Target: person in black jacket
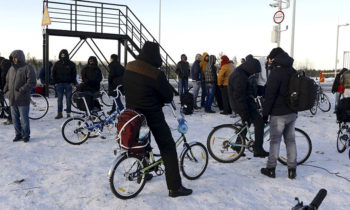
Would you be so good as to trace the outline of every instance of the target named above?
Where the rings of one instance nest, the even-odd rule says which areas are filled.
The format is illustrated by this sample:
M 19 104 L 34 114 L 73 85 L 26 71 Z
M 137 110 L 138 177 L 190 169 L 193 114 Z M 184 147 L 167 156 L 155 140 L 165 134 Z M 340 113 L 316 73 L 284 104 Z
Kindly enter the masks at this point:
M 162 157 L 164 162 L 166 180 L 170 197 L 185 196 L 191 194 L 193 191 L 182 186 L 177 157 L 176 146 L 169 127 L 166 122 L 162 108 L 165 103 L 171 103 L 173 99 L 173 92 L 171 86 L 167 80 L 164 73 L 159 70 L 162 64 L 159 45 L 156 43 L 146 42 L 136 60 L 127 64 L 124 76 L 124 85 L 126 101 L 126 107 L 137 111 L 143 114 L 146 118 L 149 127 L 159 148 Z
M 336 76 L 332 86 L 332 91 L 333 95 L 334 93 L 336 94 L 335 99 L 335 112 L 336 112 L 338 107 L 339 101 L 341 97 L 342 92 L 338 92 L 342 89 L 338 88 L 340 84 L 340 79 L 343 74 L 347 71 L 349 70 L 345 68 L 343 68 Z
M 284 141 L 286 145 L 287 155 L 288 177 L 293 180 L 296 176 L 296 168 L 297 164 L 296 159 L 297 153 L 295 139 L 295 124 L 297 117 L 297 113 L 289 108 L 286 102 L 286 97 L 288 96 L 289 86 L 289 81 L 292 75 L 296 73 L 292 66 L 294 61 L 289 55 L 280 48 L 274 48 L 268 57 L 270 64 L 272 61 L 272 70 L 268 78 L 266 85 L 265 100 L 263 106 L 263 118 L 266 123 L 270 115 L 270 147 L 268 160 L 266 168 L 261 168 L 261 173 L 267 176 L 274 178 L 275 176 L 275 170 L 279 153 L 282 136 L 284 137 Z
M 197 104 L 197 99 L 199 92 L 200 87 L 201 89 L 201 84 L 202 78 L 201 71 L 200 62 L 202 58 L 201 59 L 201 54 L 197 54 L 195 58 L 195 62 L 193 64 L 191 68 L 191 72 L 193 85 L 193 89 L 194 109 L 200 109 L 199 105 L 198 107 Z
M 58 113 L 55 119 L 59 119 L 63 117 L 62 115 L 63 107 L 63 96 L 65 93 L 66 99 L 66 107 L 67 117 L 70 117 L 72 98 L 72 85 L 76 85 L 77 81 L 76 80 L 76 67 L 74 63 L 69 59 L 69 55 L 67 50 L 64 49 L 60 51 L 59 56 L 59 61 L 56 62 L 53 68 L 52 75 L 53 83 L 56 87 L 57 96 L 58 100 Z
M 178 89 L 180 100 L 181 102 L 182 100 L 182 98 L 185 92 L 188 91 L 188 78 L 190 75 L 190 69 L 189 64 L 187 61 L 187 56 L 184 54 L 182 54 L 181 57 L 181 61 L 179 62 L 178 63 L 176 67 L 176 73 L 178 76 Z
M 9 70 L 12 65 L 11 61 L 7 59 L 3 59 L 0 66 L 1 70 L 0 88 L 2 90 L 4 89 L 6 82 L 6 76 Z M 11 110 L 9 109 L 6 110 L 8 114 L 4 116 L 7 116 L 7 121 L 4 122 L 4 125 L 8 125 L 12 124 Z M 3 101 L 1 103 L 2 107 L 3 106 L 5 105 Z
M 250 126 L 251 122 L 254 124 L 255 134 L 254 153 L 254 157 L 267 157 L 269 153 L 263 149 L 263 143 L 264 123 L 262 118 L 257 109 L 258 108 L 255 102 L 256 92 L 254 81 L 254 79 L 249 79 L 255 77 L 254 75 L 260 72 L 261 68 L 260 64 L 258 60 L 251 57 L 247 59 L 244 63 L 237 67 L 236 70 L 231 73 L 229 77 L 228 88 L 230 105 L 233 111 L 237 114 L 239 114 L 244 124 Z M 245 136 L 247 131 L 245 130 L 242 134 Z
M 118 57 L 116 54 L 112 54 L 110 58 L 110 62 L 111 62 L 108 67 L 109 67 L 108 86 L 108 94 L 111 96 L 116 97 L 116 92 L 114 92 L 117 87 L 122 84 L 124 72 L 125 72 L 125 68 L 120 64 Z M 119 110 L 123 110 L 124 108 L 124 106 L 122 102 L 121 101 L 121 97 L 118 97 L 116 100 Z M 117 104 L 113 103 L 112 110 L 109 112 L 112 113 L 116 110 L 116 105 Z

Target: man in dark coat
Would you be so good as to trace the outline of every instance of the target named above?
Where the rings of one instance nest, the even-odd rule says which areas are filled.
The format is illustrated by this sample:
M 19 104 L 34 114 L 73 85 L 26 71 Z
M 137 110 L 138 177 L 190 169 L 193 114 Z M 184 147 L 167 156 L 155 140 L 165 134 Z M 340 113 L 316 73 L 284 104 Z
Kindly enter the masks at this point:
M 189 64 L 187 61 L 187 56 L 184 54 L 182 54 L 181 57 L 181 61 L 179 62 L 178 63 L 176 67 L 176 73 L 178 76 L 178 89 L 180 100 L 181 102 L 182 100 L 182 98 L 185 92 L 188 91 L 188 78 L 190 75 L 190 69 Z
M 60 51 L 59 56 L 59 61 L 56 62 L 53 68 L 52 75 L 53 80 L 53 84 L 56 86 L 56 90 L 58 98 L 58 113 L 55 119 L 59 119 L 63 117 L 62 113 L 63 109 L 63 96 L 65 93 L 66 99 L 67 117 L 70 117 L 72 98 L 72 85 L 76 85 L 77 81 L 76 80 L 76 65 L 69 59 L 69 55 L 67 50 L 64 49 Z
M 164 114 L 161 110 L 165 103 L 171 103 L 173 99 L 173 91 L 163 72 L 159 69 L 162 64 L 159 45 L 156 43 L 146 42 L 143 47 L 137 59 L 127 64 L 124 76 L 124 85 L 126 101 L 126 107 L 137 111 L 145 115 L 148 124 L 158 146 L 164 162 L 166 180 L 170 197 L 185 196 L 191 194 L 193 191 L 182 186 L 177 157 L 176 146 L 170 130 L 165 120 Z
M 274 178 L 275 176 L 275 170 L 279 153 L 282 136 L 286 145 L 287 155 L 288 177 L 293 180 L 296 176 L 296 168 L 297 164 L 296 159 L 297 155 L 295 139 L 295 124 L 297 117 L 297 113 L 289 108 L 286 101 L 289 91 L 289 82 L 292 75 L 297 73 L 292 67 L 294 60 L 288 54 L 278 47 L 273 49 L 268 57 L 270 63 L 272 63 L 272 70 L 267 81 L 266 85 L 265 100 L 263 106 L 263 118 L 266 123 L 270 115 L 270 145 L 269 156 L 266 168 L 261 168 L 261 173 L 267 176 Z
M 8 71 L 12 65 L 11 61 L 7 59 L 3 59 L 0 66 L 1 70 L 0 88 L 1 90 L 5 90 L 4 89 L 6 82 L 6 76 L 8 72 Z M 7 114 L 5 113 L 0 113 L 7 117 L 7 121 L 4 122 L 4 125 L 8 125 L 12 124 L 11 111 L 11 109 L 9 108 L 5 110 L 2 111 L 7 112 Z M 6 104 L 2 101 L 1 104 L 3 106 Z
M 191 68 L 191 72 L 193 85 L 194 106 L 194 109 L 200 109 L 199 105 L 198 107 L 197 104 L 197 99 L 199 92 L 200 87 L 201 89 L 201 83 L 202 79 L 200 63 L 201 59 L 201 55 L 199 54 L 197 54 L 195 58 L 195 62 L 193 64 Z
M 122 85 L 123 77 L 125 70 L 125 69 L 120 63 L 117 55 L 116 54 L 112 54 L 110 58 L 110 62 L 111 62 L 108 67 L 109 67 L 108 86 L 108 94 L 113 97 L 116 97 L 116 92 L 114 92 L 116 88 L 120 85 Z M 123 110 L 124 108 L 124 106 L 122 102 L 121 101 L 121 97 L 119 96 L 116 100 L 119 110 Z M 116 110 L 116 105 L 117 104 L 113 103 L 112 110 L 109 112 L 112 113 Z
M 249 78 L 254 78 L 254 75 L 260 72 L 261 70 L 260 64 L 258 60 L 253 58 L 248 57 L 246 61 L 242 64 L 236 68 L 236 70 L 231 73 L 229 77 L 229 82 L 228 86 L 229 98 L 230 105 L 232 109 L 235 113 L 239 114 L 243 122 L 249 126 L 250 126 L 251 122 L 254 124 L 255 134 L 254 153 L 254 157 L 267 157 L 269 153 L 263 149 L 263 143 L 264 123 L 262 118 L 257 109 L 257 106 L 254 99 L 256 95 L 256 91 L 255 87 L 254 80 Z M 246 131 L 241 134 L 246 135 Z

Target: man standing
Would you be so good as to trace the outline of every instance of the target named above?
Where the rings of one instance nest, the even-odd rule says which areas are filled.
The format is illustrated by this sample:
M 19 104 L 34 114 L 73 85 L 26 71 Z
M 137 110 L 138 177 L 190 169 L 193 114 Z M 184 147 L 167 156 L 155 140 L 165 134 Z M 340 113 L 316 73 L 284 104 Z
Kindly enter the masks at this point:
M 209 57 L 208 53 L 204 52 L 200 64 L 202 76 L 201 89 L 202 87 L 201 102 L 201 107 L 205 107 L 206 103 L 206 99 L 207 93 L 205 79 L 205 70 L 207 65 L 209 61 Z
M 178 89 L 179 93 L 180 101 L 182 101 L 182 98 L 185 92 L 188 91 L 188 78 L 190 74 L 190 69 L 189 64 L 187 61 L 187 56 L 184 54 L 182 54 L 181 57 L 181 61 L 179 62 L 178 63 L 176 67 L 176 73 L 178 76 Z
M 11 61 L 7 59 L 3 59 L 1 63 L 1 74 L 0 89 L 3 91 L 6 83 L 6 76 L 9 70 L 12 65 Z M 7 121 L 4 122 L 4 125 L 8 125 L 12 124 L 11 112 L 10 109 L 6 110 L 6 111 L 8 115 Z M 4 103 L 2 102 L 3 103 L 2 106 L 4 106 Z
M 64 49 L 60 51 L 59 56 L 59 61 L 56 62 L 53 68 L 52 76 L 53 78 L 53 82 L 55 85 L 58 98 L 58 111 L 57 115 L 54 119 L 59 119 L 63 117 L 62 113 L 63 109 L 63 96 L 65 93 L 66 99 L 66 103 L 67 117 L 70 117 L 72 98 L 72 85 L 76 85 L 77 81 L 76 80 L 76 68 L 75 64 L 71 61 L 70 62 L 68 51 Z
M 137 111 L 143 114 L 146 118 L 149 127 L 159 148 L 162 157 L 164 162 L 166 180 L 170 197 L 185 196 L 190 195 L 193 191 L 182 186 L 177 157 L 176 146 L 170 130 L 165 120 L 164 114 L 161 110 L 165 103 L 170 103 L 173 99 L 173 92 L 171 87 L 166 78 L 164 73 L 159 70 L 162 64 L 159 47 L 158 43 L 146 42 L 143 47 L 137 59 L 127 64 L 124 76 L 124 83 L 126 102 L 126 107 Z
M 206 65 L 205 74 L 205 81 L 207 93 L 207 98 L 205 108 L 205 112 L 208 113 L 216 113 L 211 108 L 214 100 L 216 88 L 217 80 L 217 70 L 215 65 L 216 63 L 216 58 L 214 55 L 210 55 L 209 59 L 209 63 Z
M 225 55 L 221 57 L 221 66 L 219 71 L 218 80 L 218 85 L 221 91 L 220 91 L 222 96 L 223 106 L 223 112 L 219 113 L 221 114 L 226 115 L 232 114 L 232 111 L 229 104 L 228 90 L 227 89 L 228 83 L 228 79 L 230 74 L 234 69 L 234 65 L 230 62 L 228 57 Z
M 26 64 L 25 60 L 25 56 L 22 50 L 16 50 L 11 53 L 11 57 L 13 58 L 13 65 L 9 70 L 6 77 L 6 83 L 4 88 L 4 92 L 6 96 L 9 100 L 9 104 L 11 107 L 11 113 L 16 135 L 13 140 L 14 142 L 21 141 L 28 142 L 30 138 L 29 108 L 30 100 L 30 93 L 31 89 L 35 87 L 36 83 L 36 76 L 34 71 L 31 66 Z
M 110 62 L 111 62 L 108 67 L 109 67 L 108 86 L 108 94 L 113 97 L 117 97 L 116 96 L 115 92 L 112 92 L 120 85 L 122 85 L 123 77 L 125 70 L 125 69 L 120 63 L 117 55 L 116 54 L 112 54 L 110 58 Z M 124 106 L 121 101 L 121 96 L 119 96 L 116 100 L 119 110 L 123 110 L 124 108 Z M 117 104 L 113 103 L 112 110 L 109 112 L 112 113 L 116 110 L 116 105 Z
M 289 82 L 292 75 L 297 73 L 292 67 L 294 60 L 288 54 L 278 47 L 273 49 L 268 57 L 269 62 L 272 63 L 272 69 L 267 81 L 265 99 L 263 106 L 263 118 L 266 123 L 270 115 L 270 152 L 266 168 L 261 168 L 261 173 L 271 178 L 275 178 L 275 170 L 279 153 L 281 140 L 283 135 L 286 146 L 287 154 L 288 176 L 291 180 L 296 177 L 296 168 L 297 164 L 296 159 L 297 155 L 295 139 L 295 124 L 297 117 L 297 113 L 289 108 L 286 102 L 286 96 L 288 95 L 289 87 Z
M 200 66 L 201 56 L 200 54 L 197 54 L 195 58 L 195 62 L 193 64 L 191 68 L 191 72 L 193 85 L 193 89 L 194 103 L 194 109 L 200 109 L 197 105 L 197 99 L 199 91 L 199 90 L 201 87 L 201 83 L 202 77 L 201 70 Z

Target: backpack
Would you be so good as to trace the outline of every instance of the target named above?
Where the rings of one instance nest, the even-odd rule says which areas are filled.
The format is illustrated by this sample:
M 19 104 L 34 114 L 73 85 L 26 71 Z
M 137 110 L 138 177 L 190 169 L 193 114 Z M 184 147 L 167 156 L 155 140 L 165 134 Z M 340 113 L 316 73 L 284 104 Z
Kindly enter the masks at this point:
M 318 87 L 314 80 L 308 77 L 301 73 L 295 73 L 290 76 L 288 91 L 287 102 L 288 107 L 294 111 L 302 111 L 310 109 L 314 106 L 316 101 L 317 95 Z
M 121 148 L 135 154 L 140 154 L 145 153 L 146 149 L 150 142 L 150 134 L 146 119 L 144 115 L 140 114 L 133 110 L 127 109 L 122 112 L 118 118 L 117 129 L 118 129 L 117 142 Z
M 187 91 L 186 91 L 183 96 L 182 99 L 181 103 L 183 114 L 188 115 L 192 114 L 194 109 L 194 99 L 193 94 Z

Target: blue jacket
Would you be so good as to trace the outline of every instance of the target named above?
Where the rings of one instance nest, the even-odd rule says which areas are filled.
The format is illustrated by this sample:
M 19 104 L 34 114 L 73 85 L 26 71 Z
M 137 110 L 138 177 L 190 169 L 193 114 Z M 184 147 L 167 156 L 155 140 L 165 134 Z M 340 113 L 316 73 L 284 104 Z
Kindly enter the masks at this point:
M 193 64 L 191 68 L 191 73 L 193 82 L 194 81 L 201 81 L 202 77 L 201 72 L 200 61 L 198 61 L 196 60 Z

